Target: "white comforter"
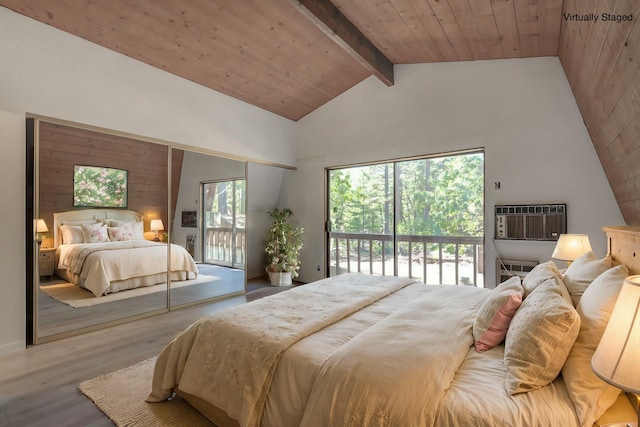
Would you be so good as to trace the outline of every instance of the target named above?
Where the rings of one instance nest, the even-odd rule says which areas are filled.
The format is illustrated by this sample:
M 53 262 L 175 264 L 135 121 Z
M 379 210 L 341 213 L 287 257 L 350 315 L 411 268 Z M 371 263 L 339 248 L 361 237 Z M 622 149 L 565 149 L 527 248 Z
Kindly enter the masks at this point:
M 224 410 L 229 416 L 240 421 L 243 426 L 258 426 L 273 375 L 280 357 L 287 348 L 299 340 L 416 281 L 411 279 L 391 278 L 384 280 L 371 276 L 361 275 L 343 275 L 331 280 L 324 280 L 288 291 L 285 295 L 281 294 L 223 312 L 195 323 L 164 349 L 157 359 L 154 375 L 152 392 L 147 400 L 153 402 L 167 399 L 178 387 L 182 391 L 198 397 Z
M 68 270 L 79 277 L 78 284 L 88 289 L 96 296 L 102 296 L 110 291 L 111 282 L 159 274 L 167 271 L 167 245 L 148 241 L 124 241 L 120 242 L 82 244 L 66 244 L 59 247 L 58 258 L 58 268 Z M 178 245 L 171 245 L 171 271 L 184 271 L 192 273 L 194 278 L 197 274 L 197 268 L 193 259 L 185 249 Z
M 211 386 L 200 397 L 224 409 L 243 426 L 442 426 L 462 425 L 485 426 L 577 426 L 578 422 L 561 377 L 545 388 L 510 397 L 503 388 L 505 373 L 501 345 L 480 355 L 473 350 L 471 330 L 476 310 L 488 294 L 488 290 L 462 286 L 430 286 L 413 284 L 401 287 L 339 321 L 334 322 L 290 346 L 279 358 L 275 372 L 264 380 L 260 388 L 269 390 L 264 407 L 258 404 L 259 419 L 243 419 L 210 398 L 213 391 L 229 393 L 227 400 L 246 401 L 247 388 L 239 387 L 239 395 L 224 386 L 238 372 L 252 377 L 262 359 L 250 353 L 228 370 L 229 364 L 219 370 L 209 338 L 199 327 L 189 329 L 161 353 L 154 378 L 154 391 L 161 382 L 165 388 L 154 400 L 161 400 L 172 387 L 183 387 L 179 373 L 192 359 L 192 354 L 206 348 L 212 362 L 192 364 L 193 374 Z M 247 310 L 267 307 L 276 311 L 291 291 L 243 306 Z M 224 354 L 238 350 L 230 341 L 215 344 L 227 348 Z M 245 336 L 245 341 L 266 342 L 261 336 Z M 341 289 L 349 289 L 346 275 L 342 279 Z M 323 299 L 312 299 L 314 305 L 323 305 Z M 306 319 L 307 309 L 296 312 Z M 274 331 L 277 335 L 288 333 L 287 329 Z M 306 285 L 295 290 L 304 294 Z M 225 333 L 232 337 L 236 331 L 232 329 Z M 163 383 L 169 377 L 173 380 Z
M 488 426 L 574 426 L 578 424 L 573 407 L 561 380 L 538 391 L 510 397 L 504 389 L 503 346 L 491 352 L 478 355 L 473 348 L 472 328 L 477 309 L 488 293 L 485 289 L 451 286 L 426 286 L 423 295 L 406 300 L 407 304 L 365 329 L 331 353 L 320 365 L 299 425 L 306 427 L 325 426 Z

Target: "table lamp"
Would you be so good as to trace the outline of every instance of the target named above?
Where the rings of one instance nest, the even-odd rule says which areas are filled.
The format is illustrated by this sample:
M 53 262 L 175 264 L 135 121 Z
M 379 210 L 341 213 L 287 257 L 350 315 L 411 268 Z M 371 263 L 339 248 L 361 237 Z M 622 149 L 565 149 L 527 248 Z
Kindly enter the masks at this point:
M 551 257 L 559 260 L 566 261 L 568 266 L 569 264 L 582 255 L 592 250 L 588 235 L 584 234 L 561 234 Z
M 640 274 L 625 279 L 613 311 L 604 333 L 591 361 L 592 369 L 595 374 L 604 381 L 626 392 L 631 399 L 638 418 L 635 422 L 626 425 L 637 427 L 640 423 L 640 414 L 638 404 L 638 394 L 640 394 Z
M 163 223 L 161 219 L 152 219 L 150 225 L 150 230 L 155 232 L 155 236 L 154 241 L 160 241 L 159 236 L 159 231 L 164 231 L 164 228 Z
M 37 219 L 36 221 L 36 225 L 35 229 L 36 233 L 36 239 L 35 239 L 38 243 L 39 244 L 41 243 L 45 233 L 49 232 L 49 230 L 44 219 Z

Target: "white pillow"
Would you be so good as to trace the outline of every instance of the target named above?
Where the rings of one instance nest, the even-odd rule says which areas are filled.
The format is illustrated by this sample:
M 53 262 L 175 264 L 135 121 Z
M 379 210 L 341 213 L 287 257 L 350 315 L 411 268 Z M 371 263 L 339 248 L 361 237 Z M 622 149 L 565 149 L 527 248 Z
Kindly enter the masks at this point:
M 509 395 L 534 390 L 547 385 L 555 379 L 560 372 L 575 341 L 580 329 L 580 318 L 575 308 L 563 295 L 564 285 L 557 279 L 552 277 L 540 284 L 526 297 L 513 317 L 506 335 L 504 359 L 507 372 L 505 387 Z
M 144 236 L 143 221 L 125 221 L 110 219 L 105 221 L 107 221 L 107 225 L 111 227 L 120 227 L 128 225 L 131 229 L 133 233 L 133 240 L 144 240 Z
M 623 283 L 629 273 L 625 265 L 620 265 L 606 271 L 593 280 L 584 292 L 577 305 L 577 311 L 581 318 L 580 332 L 563 368 L 562 373 L 569 394 L 582 425 L 591 426 L 613 403 L 621 391 L 617 388 L 612 386 L 599 379 L 593 372 L 591 368 L 591 359 L 603 334 Z
M 81 225 L 83 237 L 85 243 L 94 243 L 109 242 L 109 239 L 106 225 L 101 223 L 94 224 L 85 224 Z
M 523 298 L 526 299 L 529 294 L 540 285 L 550 279 L 557 280 L 561 286 L 559 290 L 564 298 L 569 302 L 571 302 L 571 298 L 569 293 L 563 284 L 562 279 L 562 275 L 553 261 L 549 261 L 536 265 L 524 278 L 522 281 L 524 292 Z
M 119 227 L 107 227 L 108 236 L 111 241 L 125 241 L 134 239 L 133 232 L 129 223 Z
M 134 222 L 130 223 L 131 228 L 133 233 L 133 239 L 136 240 L 145 240 L 144 237 L 143 221 L 139 221 L 138 222 Z
M 132 221 L 127 221 L 111 219 L 106 219 L 105 221 L 108 226 L 115 227 L 123 226 L 124 225 L 131 222 Z
M 59 227 L 62 237 L 62 244 L 71 244 L 84 243 L 84 238 L 81 226 L 63 225 Z
M 565 272 L 562 280 L 570 294 L 574 306 L 577 306 L 579 300 L 583 293 L 595 278 L 610 268 L 612 263 L 610 255 L 602 259 L 597 259 L 595 255 L 591 251 L 584 254 L 571 263 Z

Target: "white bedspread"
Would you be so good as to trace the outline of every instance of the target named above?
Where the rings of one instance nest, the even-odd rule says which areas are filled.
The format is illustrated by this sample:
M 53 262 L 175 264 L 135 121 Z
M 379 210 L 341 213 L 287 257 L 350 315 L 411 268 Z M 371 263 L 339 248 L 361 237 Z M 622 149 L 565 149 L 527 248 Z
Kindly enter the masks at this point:
M 411 279 L 393 278 L 382 279 L 372 276 L 347 274 L 295 288 L 286 292 L 226 311 L 197 322 L 166 347 L 157 359 L 153 382 L 153 390 L 147 401 L 160 401 L 168 398 L 177 387 L 182 391 L 201 398 L 223 410 L 243 426 L 258 426 L 274 372 L 282 353 L 295 342 L 416 281 Z
M 323 363 L 306 408 L 301 426 L 403 426 L 407 425 L 428 426 L 434 425 L 440 403 L 473 342 L 471 331 L 479 301 L 484 299 L 478 288 L 469 288 L 470 292 L 460 293 L 460 289 L 450 286 L 438 287 L 437 298 L 432 297 L 432 292 L 394 313 L 344 344 Z M 436 324 L 429 321 L 428 317 L 441 320 Z
M 552 386 L 537 395 L 509 396 L 504 390 L 504 367 L 501 346 L 497 351 L 499 358 L 477 354 L 473 348 L 472 328 L 477 309 L 486 296 L 486 290 L 470 287 L 441 286 L 433 287 L 421 297 L 378 322 L 341 346 L 322 363 L 305 408 L 301 426 L 307 427 L 334 426 L 450 426 L 455 425 L 484 426 L 577 425 L 572 403 L 561 387 Z
M 208 385 L 200 387 L 199 397 L 224 410 L 242 426 L 282 427 L 307 426 L 476 426 L 494 427 L 513 426 L 579 426 L 578 419 L 561 377 L 547 386 L 532 392 L 511 396 L 504 389 L 505 371 L 502 345 L 480 354 L 472 348 L 472 326 L 478 308 L 489 294 L 489 290 L 465 286 L 429 286 L 410 283 L 314 333 L 302 337 L 279 356 L 267 361 L 269 375 L 258 375 L 265 380 L 260 393 L 268 389 L 262 417 L 243 418 L 211 396 L 229 391 L 228 383 L 261 372 L 264 359 L 257 346 L 283 334 L 288 346 L 291 333 L 285 324 L 270 332 L 259 315 L 250 327 L 233 328 L 215 335 L 215 340 L 197 324 L 181 335 L 162 352 L 154 377 L 154 393 L 149 400 L 156 401 L 166 397 L 176 387 L 183 390 L 182 370 L 190 364 L 191 376 Z M 307 295 L 308 302 L 296 307 L 294 301 L 304 301 L 307 285 L 261 301 L 269 308 L 268 300 L 291 311 L 289 315 L 292 322 L 306 318 L 308 312 L 326 300 Z M 243 405 L 248 399 L 255 403 L 251 381 L 235 383 L 240 394 L 228 394 L 227 399 Z M 349 284 L 329 288 L 338 295 L 326 295 L 328 304 L 342 303 Z M 256 343 L 256 349 L 239 348 L 230 337 L 238 335 Z M 261 313 L 262 304 L 246 304 L 243 310 Z M 225 316 L 236 319 L 235 308 Z M 222 358 L 234 361 L 219 366 Z M 272 313 L 268 310 L 262 314 L 267 319 Z M 344 280 L 344 276 L 337 276 L 333 281 Z M 194 352 L 203 353 L 191 359 Z M 266 326 L 266 335 L 260 334 Z
M 125 241 L 121 242 L 82 244 L 68 244 L 60 246 L 58 268 L 67 269 L 75 274 L 79 274 L 81 285 L 89 290 L 96 296 L 102 296 L 110 291 L 111 282 L 159 274 L 167 271 L 167 245 L 148 241 Z M 178 245 L 171 245 L 171 271 L 185 271 L 193 273 L 194 278 L 197 274 L 197 268 L 193 259 L 185 249 Z

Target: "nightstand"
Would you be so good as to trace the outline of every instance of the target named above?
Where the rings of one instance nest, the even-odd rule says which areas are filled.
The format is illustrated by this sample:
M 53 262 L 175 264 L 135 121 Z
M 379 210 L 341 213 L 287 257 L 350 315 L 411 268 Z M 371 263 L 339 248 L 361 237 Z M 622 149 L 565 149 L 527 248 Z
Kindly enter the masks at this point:
M 48 276 L 52 277 L 54 275 L 55 265 L 55 248 L 39 248 L 38 265 L 39 276 Z

